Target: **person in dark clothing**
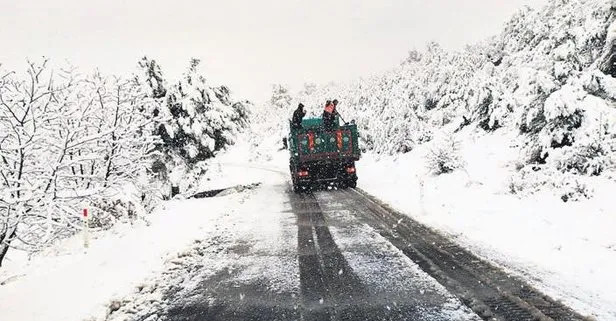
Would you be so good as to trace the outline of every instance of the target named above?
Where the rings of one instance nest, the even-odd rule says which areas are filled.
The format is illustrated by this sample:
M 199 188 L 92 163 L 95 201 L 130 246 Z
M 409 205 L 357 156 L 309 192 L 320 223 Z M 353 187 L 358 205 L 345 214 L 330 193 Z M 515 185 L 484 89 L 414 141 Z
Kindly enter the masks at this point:
M 323 122 L 325 129 L 331 129 L 334 127 L 336 114 L 337 114 L 336 107 L 338 103 L 336 99 L 332 101 L 327 101 L 326 106 L 325 106 L 322 118 L 323 118 Z
M 304 116 L 305 116 L 306 112 L 304 109 L 304 105 L 300 102 L 296 110 L 294 111 L 292 121 L 292 126 L 294 129 L 298 129 L 303 128 L 301 124 Z

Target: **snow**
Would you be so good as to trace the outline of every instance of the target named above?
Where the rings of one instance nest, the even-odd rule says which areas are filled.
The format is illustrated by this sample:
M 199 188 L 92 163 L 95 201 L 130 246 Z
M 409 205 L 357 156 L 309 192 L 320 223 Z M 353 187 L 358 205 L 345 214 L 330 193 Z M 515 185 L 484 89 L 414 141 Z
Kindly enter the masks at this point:
M 7 259 L 7 266 L 0 271 L 2 280 L 17 275 L 13 280 L 0 287 L 0 320 L 78 320 L 92 313 L 100 313 L 105 310 L 105 305 L 112 297 L 132 290 L 140 280 L 161 270 L 165 259 L 188 245 L 194 240 L 210 232 L 212 221 L 229 210 L 230 199 L 216 198 L 205 200 L 166 203 L 166 209 L 160 209 L 149 218 L 150 225 L 132 226 L 128 224 L 121 224 L 110 230 L 91 234 L 90 248 L 84 249 L 81 235 L 62 241 L 29 261 L 13 261 L 11 255 Z M 27 300 L 27 308 L 22 304 Z
M 280 179 L 288 179 L 288 174 L 287 155 L 283 153 L 277 153 L 274 157 L 270 156 L 268 160 L 254 159 L 254 152 L 251 145 L 245 140 L 240 139 L 232 148 L 207 161 L 208 166 L 215 169 L 206 179 L 202 180 L 199 186 L 199 190 L 209 190 L 222 189 L 242 184 L 251 184 L 259 182 L 264 183 L 280 183 Z
M 472 312 L 455 297 L 398 249 L 371 227 L 364 223 L 359 223 L 356 217 L 350 211 L 338 209 L 345 204 L 338 204 L 325 192 L 317 193 L 317 198 L 324 201 L 329 205 L 323 210 L 331 222 L 337 222 L 329 227 L 332 237 L 348 262 L 351 269 L 373 293 L 387 293 L 393 303 L 404 304 L 410 304 L 417 307 L 427 319 L 436 320 L 479 320 L 479 317 Z M 419 297 L 409 296 L 407 290 L 409 289 L 422 295 Z M 428 309 L 422 306 L 422 302 L 432 301 L 433 306 Z M 331 206 L 330 211 L 326 208 Z M 344 271 L 340 270 L 339 275 Z M 420 302 L 412 302 L 416 300 Z
M 247 193 L 227 193 L 227 196 L 196 200 L 176 200 L 165 202 L 143 221 L 136 221 L 119 224 L 107 231 L 97 231 L 90 234 L 90 246 L 85 250 L 81 234 L 62 241 L 29 259 L 24 253 L 16 250 L 10 251 L 0 271 L 0 305 L 0 320 L 43 320 L 47 321 L 79 320 L 105 315 L 111 300 L 124 297 L 138 287 L 153 286 L 145 281 L 161 273 L 183 252 L 197 241 L 216 235 L 221 226 L 235 235 L 259 236 L 264 237 L 278 234 L 280 230 L 273 229 L 270 221 L 259 216 L 261 210 L 267 211 L 265 199 L 273 199 L 274 195 L 270 194 L 250 204 L 251 212 L 244 206 L 242 211 L 237 210 L 237 205 L 244 202 Z M 276 175 L 270 170 L 231 167 L 225 167 L 224 172 L 212 170 L 205 179 L 218 176 L 217 186 L 226 187 L 257 182 L 284 182 L 281 175 Z M 261 250 L 275 250 L 278 240 L 274 237 L 274 241 L 267 243 L 258 243 Z M 236 152 L 220 156 L 220 161 L 226 161 L 245 152 L 240 146 Z M 285 267 L 287 273 L 293 273 L 292 261 L 284 261 L 279 265 Z M 280 288 L 286 286 L 279 281 L 271 286 Z M 280 197 L 285 197 L 283 191 L 272 190 Z M 212 270 L 224 263 L 229 261 L 211 265 Z M 236 219 L 228 219 L 234 213 L 239 213 Z M 252 218 L 248 224 L 244 222 L 248 217 Z M 246 273 L 263 273 L 263 271 L 254 271 Z M 233 258 L 241 263 L 241 258 Z
M 269 291 L 296 298 L 299 294 L 299 269 L 296 252 L 297 242 L 297 230 L 295 216 L 292 212 L 286 194 L 288 187 L 285 175 L 271 175 L 276 170 L 274 164 L 262 164 L 238 163 L 236 157 L 247 153 L 246 145 L 238 144 L 237 148 L 219 156 L 218 161 L 222 163 L 235 159 L 236 162 L 228 166 L 220 164 L 220 174 L 228 175 L 229 181 L 223 183 L 229 185 L 234 181 L 245 185 L 258 178 L 264 184 L 258 188 L 223 200 L 233 205 L 228 211 L 210 220 L 211 228 L 188 248 L 181 251 L 173 258 L 167 261 L 162 272 L 142 281 L 137 289 L 117 298 L 117 310 L 109 315 L 99 314 L 91 320 L 158 320 L 158 314 L 174 304 L 179 304 L 183 306 L 197 305 L 207 302 L 213 305 L 218 298 L 206 290 L 216 287 L 239 289 L 246 285 L 263 287 Z M 222 276 L 208 286 L 203 287 L 211 277 Z M 174 292 L 174 298 L 182 301 L 175 302 L 163 297 Z M 238 290 L 240 301 L 244 300 L 245 294 Z M 231 173 L 242 173 L 235 176 Z
M 289 249 L 275 247 L 285 230 L 267 219 L 288 219 L 280 202 L 282 182 L 288 178 L 286 152 L 276 152 L 290 113 L 298 101 L 305 102 L 310 115 L 321 110 L 324 99 L 339 98 L 341 111 L 348 120 L 355 116 L 361 135 L 361 147 L 371 151 L 358 164 L 359 186 L 426 224 L 438 228 L 478 254 L 496 262 L 583 313 L 602 319 L 616 319 L 616 275 L 616 240 L 613 201 L 616 144 L 615 79 L 598 71 L 613 53 L 616 25 L 612 2 L 603 0 L 552 1 L 542 10 L 522 10 L 508 22 L 500 35 L 457 52 L 448 52 L 432 42 L 423 52 L 413 51 L 408 60 L 386 73 L 346 84 L 318 86 L 307 85 L 299 96 L 294 98 L 286 87 L 277 84 L 267 110 L 253 118 L 253 142 L 240 142 L 230 150 L 204 162 L 203 173 L 189 172 L 178 166 L 170 175 L 170 181 L 184 192 L 219 189 L 256 183 L 264 184 L 255 201 L 247 201 L 240 188 L 227 191 L 220 197 L 204 200 L 177 200 L 166 203 L 145 221 L 135 220 L 91 234 L 90 247 L 84 250 L 81 234 L 65 240 L 32 257 L 12 249 L 0 272 L 0 320 L 70 320 L 103 315 L 110 300 L 124 297 L 137 286 L 154 290 L 146 299 L 160 302 L 160 288 L 154 283 L 184 280 L 182 273 L 166 280 L 157 279 L 161 272 L 194 264 L 184 251 L 202 248 L 195 240 L 217 236 L 228 242 L 238 242 L 240 234 L 248 238 L 258 251 L 280 253 Z M 173 146 L 194 158 L 212 152 L 217 144 L 228 145 L 245 127 L 250 104 L 236 108 L 226 89 L 210 87 L 196 69 L 196 60 L 180 82 L 168 88 L 188 115 L 163 124 L 169 136 L 176 137 L 183 131 L 191 137 L 184 146 Z M 273 289 L 293 289 L 297 285 L 284 283 L 297 269 L 288 258 L 266 256 L 249 260 L 243 256 L 213 255 L 202 273 L 213 273 L 229 265 L 233 259 L 242 270 L 237 281 L 251 280 L 265 271 L 269 261 L 289 269 L 274 272 L 281 279 L 270 284 Z M 462 117 L 471 123 L 466 129 L 481 126 L 485 131 L 479 137 L 467 130 L 455 135 L 462 141 L 445 148 L 442 136 L 449 136 Z M 447 156 L 446 169 L 435 176 L 426 163 L 432 150 L 434 165 Z M 521 157 L 526 148 L 548 158 L 544 164 L 535 157 Z M 71 95 L 64 97 L 70 106 L 80 106 Z M 259 217 L 260 212 L 279 213 L 273 218 Z M 197 186 L 189 179 L 205 175 Z M 525 132 L 523 139 L 511 133 Z M 244 159 L 259 161 L 247 165 Z M 222 129 L 221 137 L 212 133 Z
M 591 314 L 601 320 L 616 319 L 616 277 L 613 272 L 616 268 L 616 236 L 613 232 L 616 220 L 613 198 L 616 183 L 607 179 L 596 178 L 590 183 L 595 192 L 593 199 L 566 203 L 547 189 L 522 199 L 508 192 L 508 179 L 514 172 L 518 154 L 515 144 L 515 136 L 502 131 L 488 136 L 476 137 L 467 132 L 461 144 L 465 168 L 439 176 L 427 175 L 423 147 L 403 155 L 385 156 L 366 155 L 357 165 L 359 178 L 358 186 L 428 226 L 435 227 L 478 254 L 501 265 L 527 280 L 554 298 L 562 300 L 584 314 Z

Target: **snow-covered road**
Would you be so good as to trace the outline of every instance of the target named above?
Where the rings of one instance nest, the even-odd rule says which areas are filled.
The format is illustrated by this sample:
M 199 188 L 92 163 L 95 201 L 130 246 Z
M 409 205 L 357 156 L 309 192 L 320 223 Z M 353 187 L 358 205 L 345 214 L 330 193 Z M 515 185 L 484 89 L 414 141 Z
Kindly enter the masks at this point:
M 364 320 L 480 320 L 469 309 L 386 240 L 347 211 L 340 208 L 320 209 L 319 200 L 312 194 L 298 195 L 291 193 L 287 183 L 283 180 L 277 183 L 265 184 L 254 190 L 248 191 L 240 204 L 216 223 L 217 227 L 189 250 L 179 255 L 161 276 L 150 281 L 144 290 L 116 303 L 116 311 L 107 316 L 106 320 Z M 152 301 L 152 293 L 160 297 Z
M 246 192 L 238 206 L 216 223 L 219 227 L 177 258 L 161 277 L 150 282 L 151 286 L 119 304 L 105 320 L 379 320 L 480 320 L 478 313 L 484 318 L 494 314 L 505 320 L 518 320 L 525 316 L 541 315 L 542 311 L 559 311 L 555 302 L 543 301 L 543 306 L 527 304 L 538 297 L 532 288 L 517 280 L 509 280 L 507 275 L 496 270 L 475 271 L 491 274 L 480 276 L 464 270 L 469 268 L 456 260 L 456 256 L 471 257 L 462 248 L 451 247 L 456 254 L 449 258 L 447 248 L 429 263 L 418 264 L 412 260 L 411 247 L 422 247 L 421 255 L 429 256 L 436 252 L 424 243 L 431 234 L 411 246 L 405 244 L 408 235 L 399 235 L 400 242 L 392 238 L 394 233 L 409 233 L 385 221 L 379 223 L 369 216 L 375 205 L 355 191 L 324 190 L 305 194 L 292 193 L 287 182 L 282 178 Z M 579 316 L 554 313 L 555 320 L 576 320 Z M 506 287 L 519 287 L 521 283 L 526 301 L 517 292 Z M 435 249 L 443 240 L 432 238 Z M 161 298 L 152 301 L 150 293 L 157 293 Z M 448 267 L 461 269 L 456 273 L 445 271 Z

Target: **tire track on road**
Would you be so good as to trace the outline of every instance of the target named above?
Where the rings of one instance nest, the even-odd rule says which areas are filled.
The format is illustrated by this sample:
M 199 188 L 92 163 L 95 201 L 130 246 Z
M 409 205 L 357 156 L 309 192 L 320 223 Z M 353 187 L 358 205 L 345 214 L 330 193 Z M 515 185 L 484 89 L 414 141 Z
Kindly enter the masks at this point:
M 437 280 L 485 320 L 555 320 L 570 321 L 587 319 L 571 309 L 541 293 L 523 281 L 512 276 L 427 227 L 381 203 L 364 192 L 352 189 L 343 191 L 340 198 L 347 206 L 356 208 L 356 212 L 371 226 L 429 274 Z
M 362 320 L 369 319 L 378 320 L 377 316 L 370 318 L 371 313 L 360 305 L 358 298 L 365 296 L 366 291 L 360 279 L 352 270 L 334 240 L 316 198 L 311 194 L 290 194 L 292 207 L 298 218 L 298 252 L 302 309 L 303 320 Z

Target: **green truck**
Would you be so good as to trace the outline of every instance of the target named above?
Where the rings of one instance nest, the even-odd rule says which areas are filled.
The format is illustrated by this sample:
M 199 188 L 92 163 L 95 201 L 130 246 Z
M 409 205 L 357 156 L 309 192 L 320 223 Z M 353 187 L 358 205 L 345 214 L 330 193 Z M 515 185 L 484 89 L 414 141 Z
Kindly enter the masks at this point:
M 353 123 L 341 125 L 337 116 L 335 124 L 331 129 L 324 128 L 322 118 L 310 118 L 302 120 L 302 128 L 294 128 L 290 122 L 290 133 L 287 139 L 290 156 L 289 167 L 294 191 L 299 192 L 320 184 L 335 184 L 340 187 L 345 188 L 349 187 L 355 188 L 357 184 L 357 173 L 355 164 L 360 158 L 360 150 L 358 144 L 358 135 L 357 126 Z

